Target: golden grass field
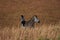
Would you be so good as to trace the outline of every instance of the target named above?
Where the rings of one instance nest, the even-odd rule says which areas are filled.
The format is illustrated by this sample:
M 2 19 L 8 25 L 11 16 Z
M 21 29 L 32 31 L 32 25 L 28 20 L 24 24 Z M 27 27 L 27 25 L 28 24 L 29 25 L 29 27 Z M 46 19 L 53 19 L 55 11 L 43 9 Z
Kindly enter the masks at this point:
M 12 28 L 7 27 L 0 29 L 0 40 L 60 40 L 60 24 L 58 25 L 50 25 L 46 26 L 48 25 L 43 25 L 38 27 L 32 28 L 31 28 L 26 27 L 28 28 L 18 27 L 13 26 Z
M 0 0 L 0 40 L 60 40 L 60 0 Z M 28 20 L 34 15 L 37 15 L 40 20 L 40 23 L 38 23 L 40 24 L 36 23 L 34 28 L 23 28 L 20 24 L 20 15 L 24 15 L 25 19 Z

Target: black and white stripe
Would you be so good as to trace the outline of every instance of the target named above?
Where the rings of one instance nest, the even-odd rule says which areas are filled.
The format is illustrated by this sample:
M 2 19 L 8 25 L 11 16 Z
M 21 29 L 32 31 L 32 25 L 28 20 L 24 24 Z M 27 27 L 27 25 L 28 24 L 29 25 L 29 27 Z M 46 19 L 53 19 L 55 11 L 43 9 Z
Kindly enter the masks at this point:
M 30 20 L 26 21 L 23 15 L 21 15 L 21 23 L 23 26 L 24 27 L 29 27 L 27 26 L 34 27 L 35 22 L 36 23 L 40 23 L 40 21 L 36 15 L 33 16 Z

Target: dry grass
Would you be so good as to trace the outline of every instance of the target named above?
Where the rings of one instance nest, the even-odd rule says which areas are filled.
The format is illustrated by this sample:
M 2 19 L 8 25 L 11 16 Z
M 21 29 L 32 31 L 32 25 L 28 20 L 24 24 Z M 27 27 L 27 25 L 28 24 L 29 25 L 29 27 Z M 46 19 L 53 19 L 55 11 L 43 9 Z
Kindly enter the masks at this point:
M 0 40 L 60 40 L 60 35 L 59 37 L 60 33 L 60 22 L 59 25 L 58 23 L 60 19 L 60 0 L 0 0 Z M 41 22 L 41 24 L 43 24 L 41 27 L 40 25 L 35 27 L 36 28 L 28 28 L 18 27 L 18 25 L 20 22 L 20 15 L 22 15 L 23 14 L 25 16 L 26 20 L 30 19 L 33 15 L 37 15 L 39 18 Z M 46 23 L 47 25 L 46 25 L 42 23 Z M 54 24 L 54 25 L 51 25 L 52 24 Z M 49 26 L 48 24 L 50 24 Z M 57 24 L 56 26 L 55 24 Z
M 60 32 L 60 26 L 58 25 L 43 25 L 38 27 L 32 28 L 27 28 L 19 27 L 15 27 L 15 26 L 11 28 L 7 27 L 3 28 L 0 28 L 0 40 L 58 40 L 58 39 Z

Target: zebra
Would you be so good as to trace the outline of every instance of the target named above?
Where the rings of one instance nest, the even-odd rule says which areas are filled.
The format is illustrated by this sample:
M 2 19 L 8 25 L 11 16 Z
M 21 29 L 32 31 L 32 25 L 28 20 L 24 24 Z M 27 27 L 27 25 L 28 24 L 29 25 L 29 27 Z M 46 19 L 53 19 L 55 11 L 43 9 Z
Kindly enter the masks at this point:
M 26 21 L 23 15 L 21 15 L 21 23 L 23 27 L 29 27 L 27 26 L 34 27 L 35 22 L 36 23 L 40 23 L 40 21 L 36 15 L 33 16 L 30 20 Z

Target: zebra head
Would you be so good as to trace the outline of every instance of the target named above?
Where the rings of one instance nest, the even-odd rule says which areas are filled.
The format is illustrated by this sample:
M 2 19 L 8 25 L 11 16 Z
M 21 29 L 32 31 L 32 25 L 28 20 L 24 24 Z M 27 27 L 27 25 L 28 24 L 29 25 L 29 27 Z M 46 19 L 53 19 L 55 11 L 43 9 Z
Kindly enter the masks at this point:
M 40 23 L 40 21 L 36 15 L 34 15 L 33 18 L 34 18 L 34 22 L 39 23 Z

